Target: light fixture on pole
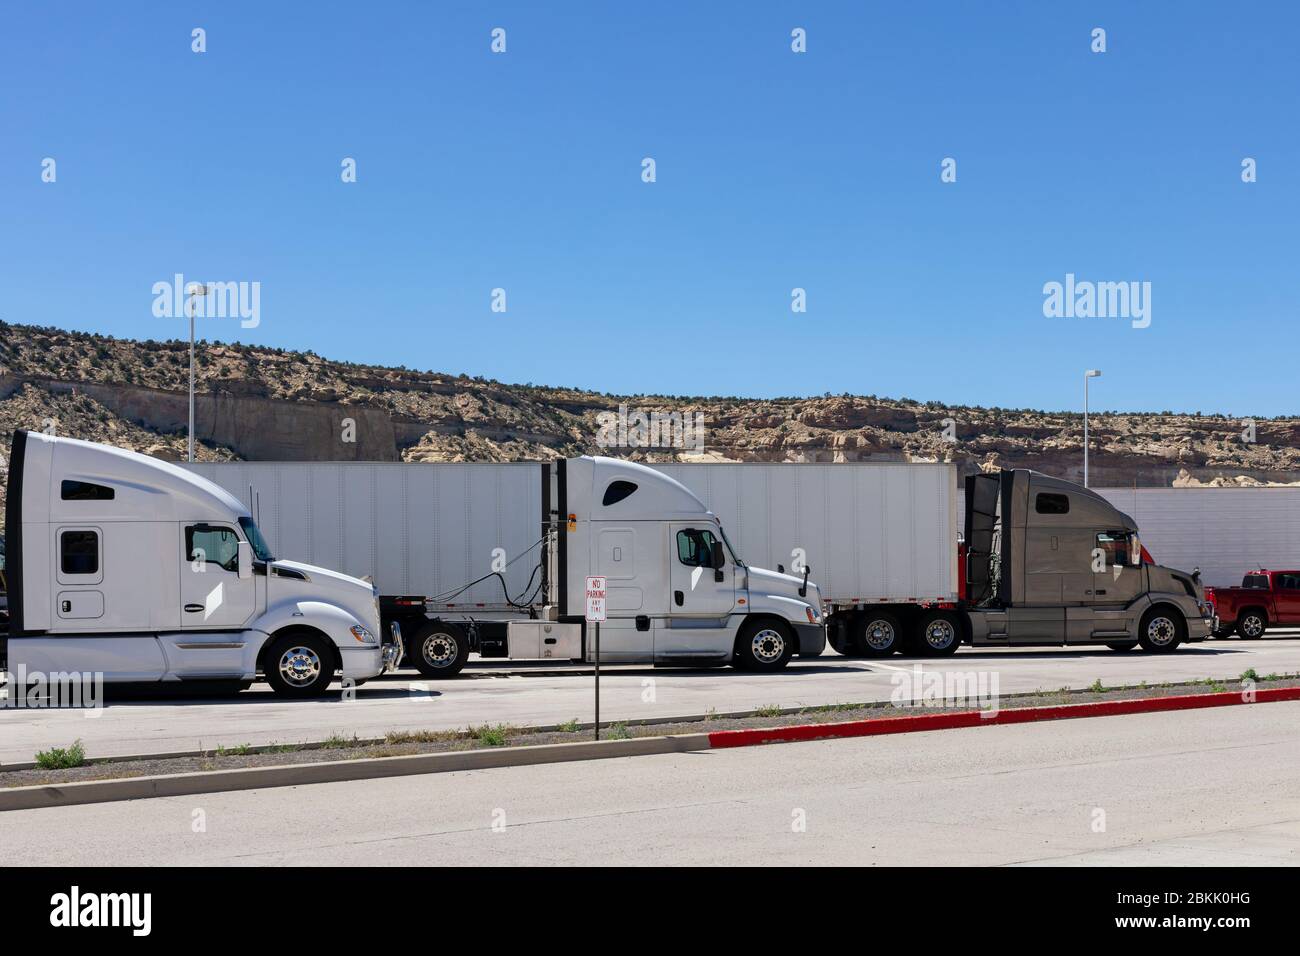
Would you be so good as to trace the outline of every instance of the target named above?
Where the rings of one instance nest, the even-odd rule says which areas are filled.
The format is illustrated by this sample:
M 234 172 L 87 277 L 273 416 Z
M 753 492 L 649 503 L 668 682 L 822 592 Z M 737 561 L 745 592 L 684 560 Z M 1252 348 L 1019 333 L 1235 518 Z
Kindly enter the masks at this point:
M 1088 391 L 1089 379 L 1101 376 L 1101 371 L 1097 369 L 1090 369 L 1085 371 L 1084 380 L 1084 402 L 1083 425 L 1084 429 L 1083 446 L 1083 486 L 1088 488 L 1088 454 L 1089 442 L 1088 419 Z
M 189 368 L 187 462 L 194 463 L 195 403 L 195 313 L 198 297 L 208 295 L 209 287 L 205 284 L 194 283 L 190 285 L 187 291 L 189 296 Z

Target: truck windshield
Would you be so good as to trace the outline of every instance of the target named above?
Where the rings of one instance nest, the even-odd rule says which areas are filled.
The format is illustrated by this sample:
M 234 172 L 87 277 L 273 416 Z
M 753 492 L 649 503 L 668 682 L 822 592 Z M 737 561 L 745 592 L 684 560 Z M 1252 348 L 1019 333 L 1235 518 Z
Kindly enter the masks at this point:
M 719 523 L 718 530 L 723 542 L 734 563 L 739 566 L 746 567 L 745 562 L 739 557 L 721 525 Z
M 270 562 L 274 560 L 273 555 L 262 534 L 251 517 L 239 517 L 239 523 L 257 559 L 264 562 Z

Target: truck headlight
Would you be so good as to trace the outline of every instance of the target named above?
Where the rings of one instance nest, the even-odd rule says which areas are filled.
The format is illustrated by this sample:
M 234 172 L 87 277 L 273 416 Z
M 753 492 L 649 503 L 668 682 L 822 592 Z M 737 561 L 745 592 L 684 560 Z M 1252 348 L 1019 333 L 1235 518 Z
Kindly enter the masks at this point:
M 378 638 L 362 625 L 352 625 L 349 630 L 357 641 L 366 644 L 378 644 Z

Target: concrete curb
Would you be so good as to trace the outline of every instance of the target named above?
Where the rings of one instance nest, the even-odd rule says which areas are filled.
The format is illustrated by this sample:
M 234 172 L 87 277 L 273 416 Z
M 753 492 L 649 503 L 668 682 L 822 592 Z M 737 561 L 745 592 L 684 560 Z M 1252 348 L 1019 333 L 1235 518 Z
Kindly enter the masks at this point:
M 435 773 L 704 750 L 709 748 L 708 734 L 681 735 L 438 753 L 164 775 L 15 788 L 0 791 L 0 811 L 289 786 Z
M 1255 690 L 1252 701 L 1245 700 L 1242 692 L 1227 692 L 1107 701 L 1007 710 L 989 714 L 976 710 L 766 729 L 719 731 L 708 734 L 710 749 L 757 745 L 761 744 L 881 735 L 993 725 L 1122 715 L 1261 703 L 1300 700 L 1300 687 Z

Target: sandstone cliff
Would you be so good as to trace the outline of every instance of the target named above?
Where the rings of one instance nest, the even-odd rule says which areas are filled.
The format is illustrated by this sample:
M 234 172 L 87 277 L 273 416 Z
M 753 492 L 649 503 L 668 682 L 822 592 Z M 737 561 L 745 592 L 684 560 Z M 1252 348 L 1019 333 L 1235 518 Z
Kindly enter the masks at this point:
M 619 396 L 559 387 L 511 385 L 485 379 L 327 360 L 312 353 L 208 342 L 199 348 L 198 434 L 201 458 L 446 461 L 539 459 L 600 452 L 641 459 L 768 461 L 953 460 L 963 473 L 1002 466 L 1034 468 L 1077 481 L 1081 476 L 1081 416 L 1076 413 L 964 406 L 850 395 L 773 399 L 689 396 Z M 121 340 L 54 329 L 0 323 L 0 448 L 6 453 L 13 428 L 54 428 L 58 434 L 104 441 L 171 459 L 183 458 L 186 419 L 187 343 Z M 1255 421 L 1253 442 L 1242 439 L 1248 424 L 1221 416 L 1093 413 L 1091 483 L 1100 486 L 1272 483 L 1300 479 L 1300 418 Z M 616 416 L 622 406 L 624 428 L 605 434 L 637 441 L 636 413 L 703 417 L 702 448 L 603 447 L 601 414 Z

